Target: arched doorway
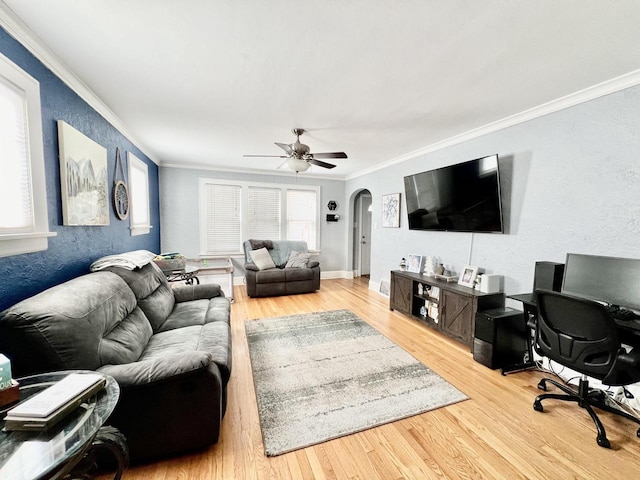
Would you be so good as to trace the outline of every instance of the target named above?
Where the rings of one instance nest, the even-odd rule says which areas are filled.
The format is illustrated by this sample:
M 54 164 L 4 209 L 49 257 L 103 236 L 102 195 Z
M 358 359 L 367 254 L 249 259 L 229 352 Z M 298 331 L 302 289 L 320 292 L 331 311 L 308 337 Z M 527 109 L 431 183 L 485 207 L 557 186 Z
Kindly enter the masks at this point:
M 353 216 L 354 220 L 353 237 L 353 271 L 355 277 L 363 277 L 363 280 L 369 278 L 370 272 L 371 241 L 372 205 L 372 196 L 369 190 L 364 189 L 357 193 L 354 203 L 354 209 Z

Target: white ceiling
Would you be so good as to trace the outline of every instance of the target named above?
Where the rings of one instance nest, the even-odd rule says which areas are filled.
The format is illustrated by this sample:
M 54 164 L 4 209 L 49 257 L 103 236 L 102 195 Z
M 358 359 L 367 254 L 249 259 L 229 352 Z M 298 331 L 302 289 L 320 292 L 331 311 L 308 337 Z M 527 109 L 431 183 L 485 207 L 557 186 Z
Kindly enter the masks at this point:
M 344 151 L 350 156 L 331 171 L 314 167 L 309 174 L 349 178 L 451 139 L 518 114 L 624 75 L 636 82 L 640 65 L 640 2 L 636 0 L 321 0 L 3 0 L 0 7 L 9 8 L 48 50 L 112 111 L 143 151 L 159 164 L 274 171 L 282 160 L 274 158 L 242 158 L 242 154 L 281 154 L 273 142 L 292 143 L 291 127 L 303 127 L 309 131 L 301 140 L 315 152 Z

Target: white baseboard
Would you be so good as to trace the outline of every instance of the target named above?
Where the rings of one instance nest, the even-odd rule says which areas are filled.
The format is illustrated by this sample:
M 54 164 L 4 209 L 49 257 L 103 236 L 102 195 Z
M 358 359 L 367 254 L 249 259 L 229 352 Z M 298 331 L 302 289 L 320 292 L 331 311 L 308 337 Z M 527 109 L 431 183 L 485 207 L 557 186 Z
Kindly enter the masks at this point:
M 353 279 L 353 272 L 349 271 L 321 271 L 321 279 Z

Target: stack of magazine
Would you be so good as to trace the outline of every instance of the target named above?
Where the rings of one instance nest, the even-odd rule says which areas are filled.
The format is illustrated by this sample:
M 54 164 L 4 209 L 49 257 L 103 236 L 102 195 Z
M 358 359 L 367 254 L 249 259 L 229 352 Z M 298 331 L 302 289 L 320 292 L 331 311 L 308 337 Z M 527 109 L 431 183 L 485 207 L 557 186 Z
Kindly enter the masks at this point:
M 96 373 L 71 373 L 58 382 L 39 393 L 29 398 L 8 411 L 4 421 L 6 430 L 36 431 L 49 429 L 74 410 L 90 397 L 105 387 L 106 379 L 103 375 Z

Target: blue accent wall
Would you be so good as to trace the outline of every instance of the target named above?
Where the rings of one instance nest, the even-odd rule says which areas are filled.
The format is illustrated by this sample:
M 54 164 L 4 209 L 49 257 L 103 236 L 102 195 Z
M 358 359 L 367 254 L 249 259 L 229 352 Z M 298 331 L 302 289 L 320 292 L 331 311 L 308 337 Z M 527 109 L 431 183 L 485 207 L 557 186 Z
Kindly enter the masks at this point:
M 47 201 L 50 230 L 57 233 L 56 237 L 49 238 L 49 247 L 46 251 L 0 258 L 0 311 L 49 287 L 89 272 L 89 265 L 101 256 L 133 250 L 144 249 L 160 253 L 160 234 L 158 168 L 146 155 L 66 85 L 16 40 L 0 28 L 0 51 L 39 82 L 41 97 L 44 157 L 47 182 Z M 57 120 L 63 120 L 108 150 L 108 188 L 111 201 L 115 164 L 116 148 L 119 146 L 126 175 L 128 150 L 148 165 L 152 230 L 148 235 L 130 236 L 129 219 L 120 221 L 110 206 L 110 224 L 106 226 L 63 227 L 58 149 Z M 11 208 L 5 205 L 0 208 Z

